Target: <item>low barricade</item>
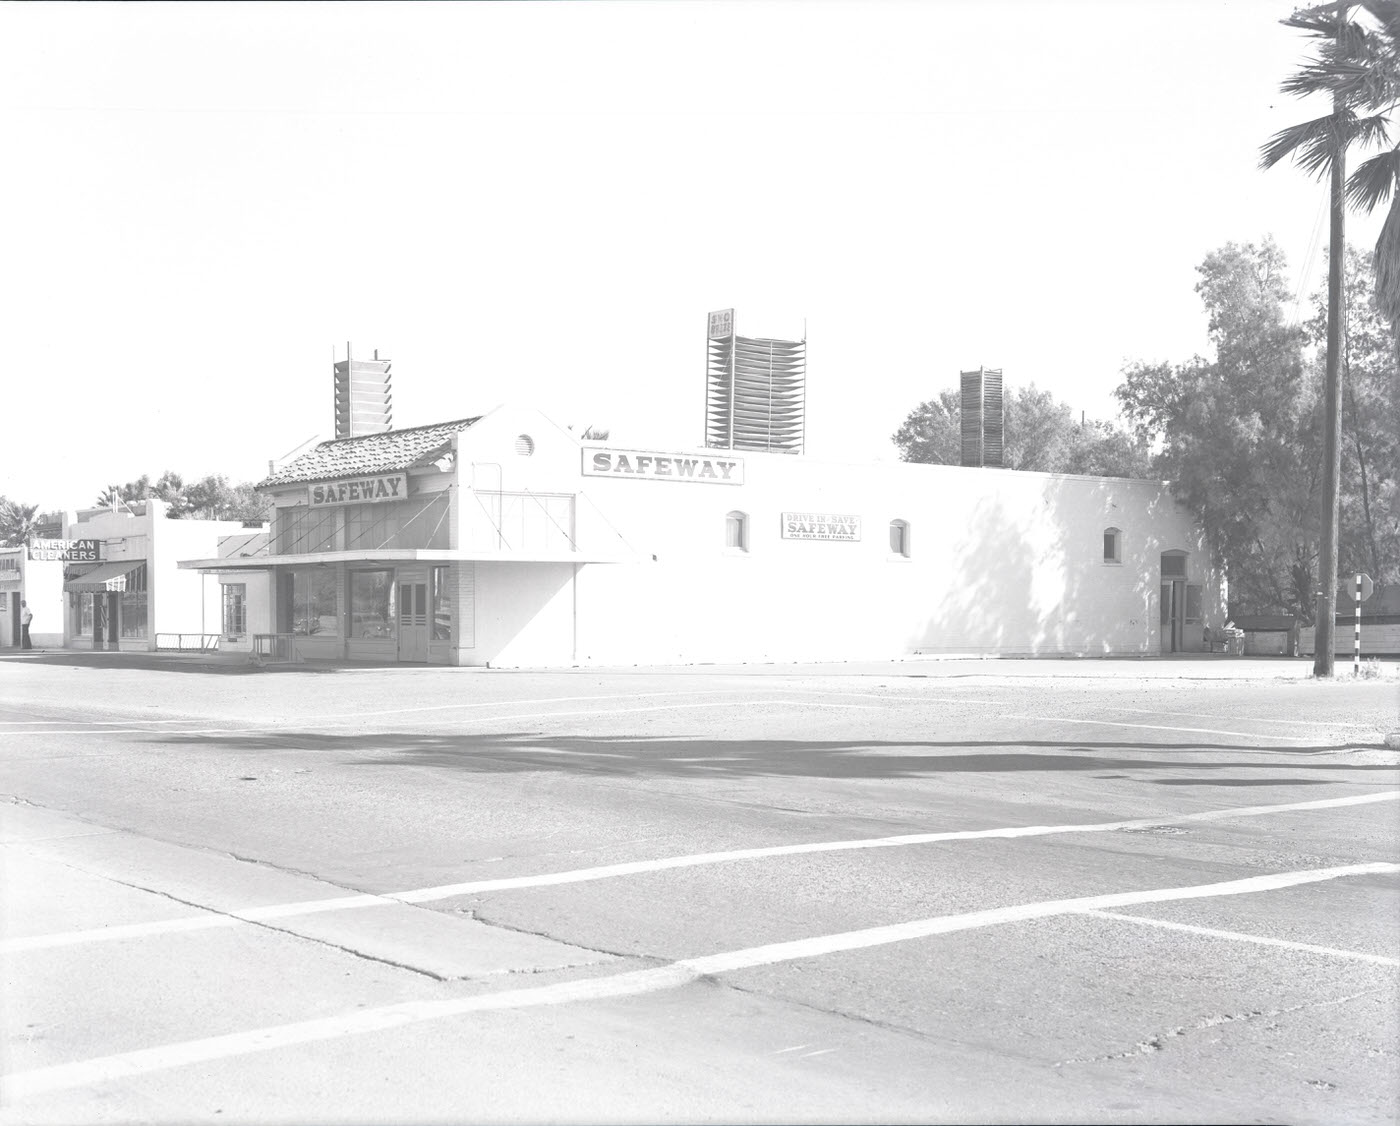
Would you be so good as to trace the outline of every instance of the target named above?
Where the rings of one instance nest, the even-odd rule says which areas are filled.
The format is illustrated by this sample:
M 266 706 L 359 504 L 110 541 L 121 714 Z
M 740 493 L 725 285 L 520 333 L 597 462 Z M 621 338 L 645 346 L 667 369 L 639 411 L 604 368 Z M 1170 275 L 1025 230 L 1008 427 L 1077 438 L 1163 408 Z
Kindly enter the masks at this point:
M 218 652 L 221 635 L 201 633 L 157 633 L 155 637 L 156 651 L 183 652 Z
M 295 644 L 295 635 L 290 633 L 253 634 L 253 651 L 249 659 L 260 666 L 271 664 L 294 663 L 298 660 Z

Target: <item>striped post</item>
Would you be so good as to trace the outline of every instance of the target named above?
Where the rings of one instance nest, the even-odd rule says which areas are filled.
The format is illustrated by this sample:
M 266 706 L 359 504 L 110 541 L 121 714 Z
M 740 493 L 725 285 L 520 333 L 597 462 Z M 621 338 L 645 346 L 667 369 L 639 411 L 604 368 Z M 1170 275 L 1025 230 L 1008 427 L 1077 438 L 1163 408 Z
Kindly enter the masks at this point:
M 1354 578 L 1354 604 L 1355 608 L 1354 629 L 1354 677 L 1359 677 L 1361 646 L 1361 615 L 1362 587 L 1362 576 L 1359 572 Z

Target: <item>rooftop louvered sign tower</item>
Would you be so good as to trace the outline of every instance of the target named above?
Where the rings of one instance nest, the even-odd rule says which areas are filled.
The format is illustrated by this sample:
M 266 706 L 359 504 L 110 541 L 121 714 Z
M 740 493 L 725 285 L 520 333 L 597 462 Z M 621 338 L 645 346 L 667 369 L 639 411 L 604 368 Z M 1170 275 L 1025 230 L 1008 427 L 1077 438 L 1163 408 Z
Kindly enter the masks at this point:
M 709 313 L 707 342 L 706 447 L 800 454 L 804 450 L 806 341 L 737 336 L 733 309 Z
M 1004 454 L 1003 370 L 979 368 L 975 371 L 961 371 L 961 465 L 977 467 L 1002 467 Z
M 333 362 L 335 389 L 335 439 L 350 438 L 392 430 L 391 361 L 379 359 L 377 349 L 372 360 L 353 360 L 348 343 L 346 360 Z

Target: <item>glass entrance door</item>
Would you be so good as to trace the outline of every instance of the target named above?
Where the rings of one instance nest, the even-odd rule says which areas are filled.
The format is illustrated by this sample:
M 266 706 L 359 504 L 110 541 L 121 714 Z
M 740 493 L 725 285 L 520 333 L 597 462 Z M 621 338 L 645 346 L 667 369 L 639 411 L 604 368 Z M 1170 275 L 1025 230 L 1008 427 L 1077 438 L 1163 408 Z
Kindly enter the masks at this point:
M 398 608 L 399 660 L 409 662 L 426 662 L 428 658 L 428 636 L 429 632 L 427 586 L 426 582 L 399 582 L 398 587 Z

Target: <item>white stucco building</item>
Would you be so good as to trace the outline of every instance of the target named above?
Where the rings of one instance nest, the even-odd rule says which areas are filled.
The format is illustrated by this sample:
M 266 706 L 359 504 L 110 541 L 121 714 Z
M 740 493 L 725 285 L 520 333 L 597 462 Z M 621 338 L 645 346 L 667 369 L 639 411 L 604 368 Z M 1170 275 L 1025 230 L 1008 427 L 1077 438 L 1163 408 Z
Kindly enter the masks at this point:
M 277 507 L 266 546 L 184 559 L 180 567 L 215 575 L 225 590 L 220 606 L 241 605 L 241 636 L 261 634 L 291 657 L 507 666 L 890 658 L 919 654 L 1142 656 L 1201 649 L 1202 630 L 1225 622 L 1223 584 L 1194 521 L 1159 482 L 900 463 L 855 464 L 749 451 L 653 449 L 581 442 L 536 410 L 503 406 L 485 416 L 324 442 L 263 482 Z
M 58 537 L 32 537 L 12 561 L 18 581 L 0 585 L 0 595 L 13 604 L 0 619 L 0 647 L 17 644 L 10 623 L 17 618 L 21 596 L 35 614 L 31 634 L 35 647 L 125 651 L 154 651 L 167 638 L 169 646 L 199 647 L 201 637 L 213 648 L 220 632 L 222 590 L 214 578 L 177 566 L 179 559 L 213 553 L 223 538 L 257 535 L 237 521 L 169 519 L 164 502 L 153 498 L 116 507 L 81 510 L 59 514 Z M 0 570 L 11 571 L 9 559 L 0 563 Z

